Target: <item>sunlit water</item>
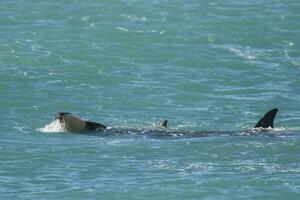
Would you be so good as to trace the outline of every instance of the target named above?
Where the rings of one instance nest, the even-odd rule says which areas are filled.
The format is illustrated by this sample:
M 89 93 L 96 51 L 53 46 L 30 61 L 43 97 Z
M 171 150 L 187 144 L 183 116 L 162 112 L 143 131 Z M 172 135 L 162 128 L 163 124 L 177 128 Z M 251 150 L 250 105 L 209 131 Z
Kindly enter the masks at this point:
M 0 181 L 0 199 L 265 199 L 298 199 L 300 195 L 300 52 L 300 2 L 296 0 L 197 1 L 189 0 L 159 1 L 119 1 L 34 1 L 26 0 L 14 1 L 2 0 L 0 4 Z M 274 106 L 280 108 L 275 123 L 276 129 L 265 134 L 247 135 L 219 135 L 195 138 L 173 137 L 147 137 L 131 134 L 119 136 L 95 136 L 67 133 L 52 119 L 57 111 L 68 111 L 92 121 L 97 121 L 114 128 L 152 128 L 164 119 L 168 119 L 170 129 L 181 130 L 236 131 L 242 133 L 252 128 L 262 115 Z

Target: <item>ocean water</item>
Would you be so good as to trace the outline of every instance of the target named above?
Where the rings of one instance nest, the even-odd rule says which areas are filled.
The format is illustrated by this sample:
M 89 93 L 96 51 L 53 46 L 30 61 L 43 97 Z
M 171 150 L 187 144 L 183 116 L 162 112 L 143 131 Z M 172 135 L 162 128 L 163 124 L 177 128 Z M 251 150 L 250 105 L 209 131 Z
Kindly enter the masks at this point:
M 74 1 L 60 0 L 46 1 L 24 0 L 1 0 L 0 7 L 0 199 L 201 199 L 299 199 L 300 195 L 300 0 L 225 0 L 221 1 L 201 0 L 100 0 Z M 56 111 L 67 111 L 93 121 L 97 121 L 115 128 L 141 128 L 150 129 L 163 119 L 168 119 L 170 128 L 176 130 L 242 131 L 251 129 L 263 113 L 278 106 L 279 112 L 275 121 L 275 129 L 267 133 L 249 136 L 236 136 L 224 135 L 194 138 L 175 137 L 171 138 L 142 137 L 138 135 L 98 136 L 60 132 L 42 131 L 52 122 Z

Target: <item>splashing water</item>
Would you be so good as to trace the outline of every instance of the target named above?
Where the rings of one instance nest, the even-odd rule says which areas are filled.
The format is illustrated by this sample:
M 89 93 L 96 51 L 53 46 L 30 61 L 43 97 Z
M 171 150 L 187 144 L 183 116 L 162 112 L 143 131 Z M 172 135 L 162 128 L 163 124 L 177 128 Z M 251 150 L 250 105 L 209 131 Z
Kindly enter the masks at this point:
M 43 127 L 38 129 L 39 131 L 44 132 L 65 132 L 66 130 L 65 131 L 65 127 L 61 122 L 60 124 L 59 120 L 55 120 L 53 121 L 49 124 L 48 124 Z

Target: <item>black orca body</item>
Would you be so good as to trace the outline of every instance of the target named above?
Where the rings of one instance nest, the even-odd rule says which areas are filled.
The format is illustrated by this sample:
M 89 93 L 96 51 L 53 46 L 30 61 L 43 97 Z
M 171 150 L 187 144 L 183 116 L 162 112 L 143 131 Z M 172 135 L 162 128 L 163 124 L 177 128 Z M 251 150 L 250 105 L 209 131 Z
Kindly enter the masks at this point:
M 101 124 L 96 122 L 92 122 L 84 120 L 76 116 L 71 113 L 65 112 L 59 112 L 55 114 L 55 120 L 59 120 L 63 125 L 65 127 L 65 131 L 70 132 L 92 135 L 106 136 L 107 135 L 136 135 L 155 136 L 159 137 L 168 136 L 174 137 L 175 136 L 194 137 L 198 137 L 218 135 L 224 135 L 222 134 L 231 135 L 241 135 L 242 132 L 246 135 L 256 134 L 258 132 L 265 131 L 269 128 L 274 128 L 274 120 L 278 111 L 278 108 L 274 108 L 266 113 L 257 123 L 252 130 L 236 132 L 224 131 L 181 131 L 177 130 L 167 129 L 167 120 L 162 121 L 157 128 L 151 129 L 123 129 L 109 128 Z

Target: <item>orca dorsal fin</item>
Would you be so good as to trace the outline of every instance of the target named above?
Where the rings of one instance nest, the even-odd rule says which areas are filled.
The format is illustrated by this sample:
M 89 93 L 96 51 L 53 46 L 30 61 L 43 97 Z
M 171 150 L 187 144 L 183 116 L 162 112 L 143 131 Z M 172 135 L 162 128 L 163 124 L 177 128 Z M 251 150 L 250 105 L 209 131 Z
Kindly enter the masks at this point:
M 167 126 L 168 121 L 166 120 L 164 120 L 160 122 L 159 127 L 162 128 L 167 128 L 168 124 Z
M 271 110 L 266 113 L 258 122 L 254 127 L 255 128 L 270 128 L 268 127 L 274 128 L 274 127 L 273 123 L 276 115 L 278 111 L 278 108 L 275 108 Z

